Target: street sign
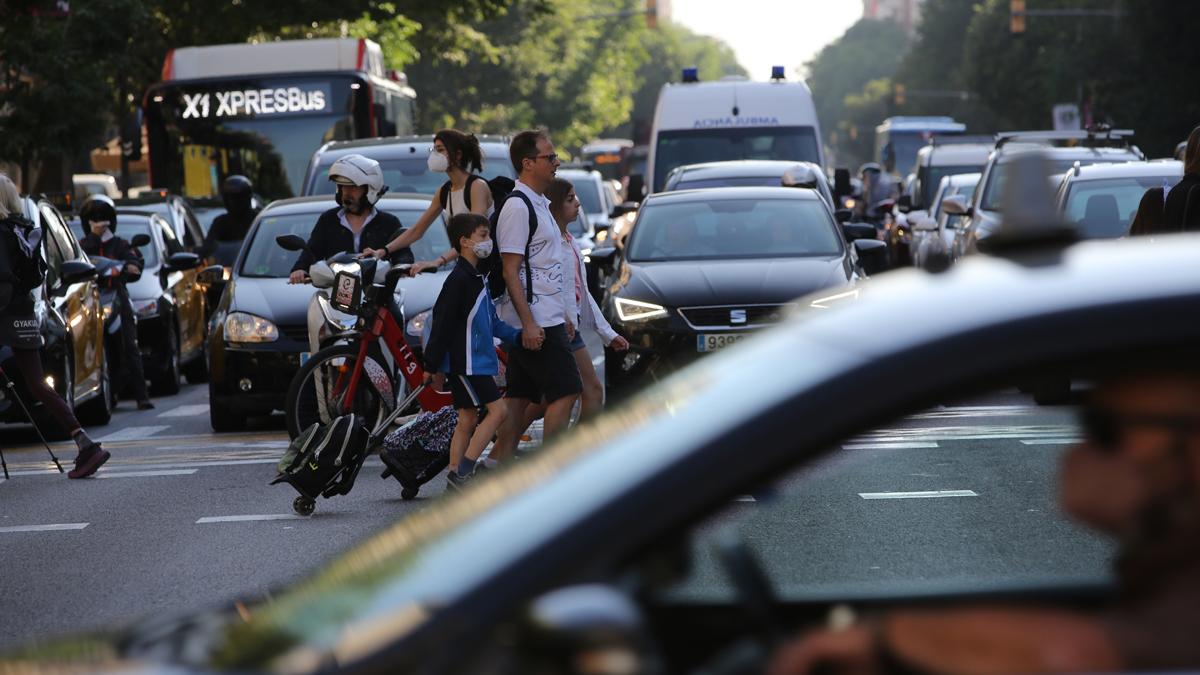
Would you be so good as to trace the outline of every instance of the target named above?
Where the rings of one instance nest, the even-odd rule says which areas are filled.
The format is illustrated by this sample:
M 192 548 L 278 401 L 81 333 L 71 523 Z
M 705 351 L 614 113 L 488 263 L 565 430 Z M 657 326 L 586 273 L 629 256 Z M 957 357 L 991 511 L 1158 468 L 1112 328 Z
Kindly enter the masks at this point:
M 1074 131 L 1082 129 L 1080 108 L 1078 104 L 1059 104 L 1054 106 L 1052 110 L 1053 122 L 1053 129 L 1056 131 Z

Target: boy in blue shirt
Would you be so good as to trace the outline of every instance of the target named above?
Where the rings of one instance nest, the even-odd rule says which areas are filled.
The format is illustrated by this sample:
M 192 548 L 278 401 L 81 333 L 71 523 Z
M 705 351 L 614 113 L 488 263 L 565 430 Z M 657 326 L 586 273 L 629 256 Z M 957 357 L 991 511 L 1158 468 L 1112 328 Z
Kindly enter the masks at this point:
M 430 336 L 424 351 L 427 384 L 446 375 L 458 415 L 458 422 L 451 440 L 448 482 L 450 488 L 459 489 L 468 481 L 483 450 L 495 434 L 506 413 L 494 378 L 498 373 L 499 363 L 494 344 L 494 336 L 509 344 L 520 340 L 520 331 L 500 320 L 488 291 L 486 276 L 477 270 L 478 262 L 492 253 L 493 247 L 488 218 L 474 213 L 460 213 L 451 218 L 446 230 L 452 245 L 459 255 L 458 262 L 445 282 L 433 309 Z M 484 420 L 479 419 L 481 409 L 486 409 Z

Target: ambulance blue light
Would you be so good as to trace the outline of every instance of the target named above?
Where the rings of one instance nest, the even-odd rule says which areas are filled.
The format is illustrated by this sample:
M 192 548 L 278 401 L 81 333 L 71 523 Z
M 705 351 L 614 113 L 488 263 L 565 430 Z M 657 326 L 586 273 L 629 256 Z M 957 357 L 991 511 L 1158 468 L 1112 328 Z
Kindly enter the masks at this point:
M 785 66 L 772 66 L 771 79 L 774 80 L 781 80 L 786 79 L 785 70 Z
M 685 83 L 690 83 L 699 82 L 698 72 L 698 68 L 694 67 L 687 67 L 682 70 L 682 81 Z

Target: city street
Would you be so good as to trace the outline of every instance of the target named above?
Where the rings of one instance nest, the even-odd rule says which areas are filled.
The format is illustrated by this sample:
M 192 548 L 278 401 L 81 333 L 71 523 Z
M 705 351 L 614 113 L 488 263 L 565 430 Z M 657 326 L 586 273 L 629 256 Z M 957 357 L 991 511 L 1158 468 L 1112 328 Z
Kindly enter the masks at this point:
M 370 458 L 350 496 L 318 501 L 314 516 L 304 519 L 291 514 L 292 489 L 268 484 L 287 442 L 280 416 L 261 421 L 245 434 L 214 434 L 208 428 L 207 387 L 193 384 L 176 396 L 156 399 L 156 410 L 137 412 L 124 401 L 110 425 L 93 431 L 114 456 L 93 480 L 69 481 L 53 469 L 30 431 L 12 427 L 0 432 L 12 479 L 0 484 L 0 563 L 5 571 L 0 582 L 0 648 L 70 631 L 106 628 L 154 615 L 168 616 L 218 605 L 238 597 L 258 597 L 313 570 L 354 543 L 432 502 L 444 490 L 442 478 L 429 483 L 416 501 L 401 501 L 397 482 L 379 480 L 380 460 Z M 1068 407 L 1034 407 L 1029 397 L 1012 390 L 957 405 L 934 408 L 847 441 L 836 459 L 819 463 L 785 479 L 776 494 L 744 495 L 718 522 L 736 521 L 739 532 L 770 562 L 768 573 L 787 596 L 896 581 L 945 580 L 997 579 L 1035 577 L 1039 572 L 1086 576 L 1106 569 L 1108 547 L 1062 521 L 1053 502 L 1057 456 L 1076 433 Z M 681 594 L 707 597 L 729 584 L 709 560 L 699 565 Z M 53 444 L 65 466 L 75 456 L 72 445 Z

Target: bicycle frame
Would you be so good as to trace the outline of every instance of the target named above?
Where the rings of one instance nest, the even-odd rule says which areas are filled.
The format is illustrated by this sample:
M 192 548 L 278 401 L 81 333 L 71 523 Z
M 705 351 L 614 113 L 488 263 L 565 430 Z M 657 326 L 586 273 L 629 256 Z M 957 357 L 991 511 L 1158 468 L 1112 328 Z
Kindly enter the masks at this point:
M 416 390 L 424 384 L 424 370 L 404 337 L 403 330 L 386 307 L 378 307 L 375 314 L 360 333 L 358 351 L 345 391 L 337 394 L 342 413 L 348 412 L 365 370 L 362 366 L 367 358 L 367 351 L 370 345 L 381 339 L 401 369 L 404 378 L 411 390 Z M 449 392 L 440 392 L 427 387 L 417 398 L 423 410 L 435 411 L 453 402 Z M 333 391 L 338 392 L 341 381 L 340 377 Z

